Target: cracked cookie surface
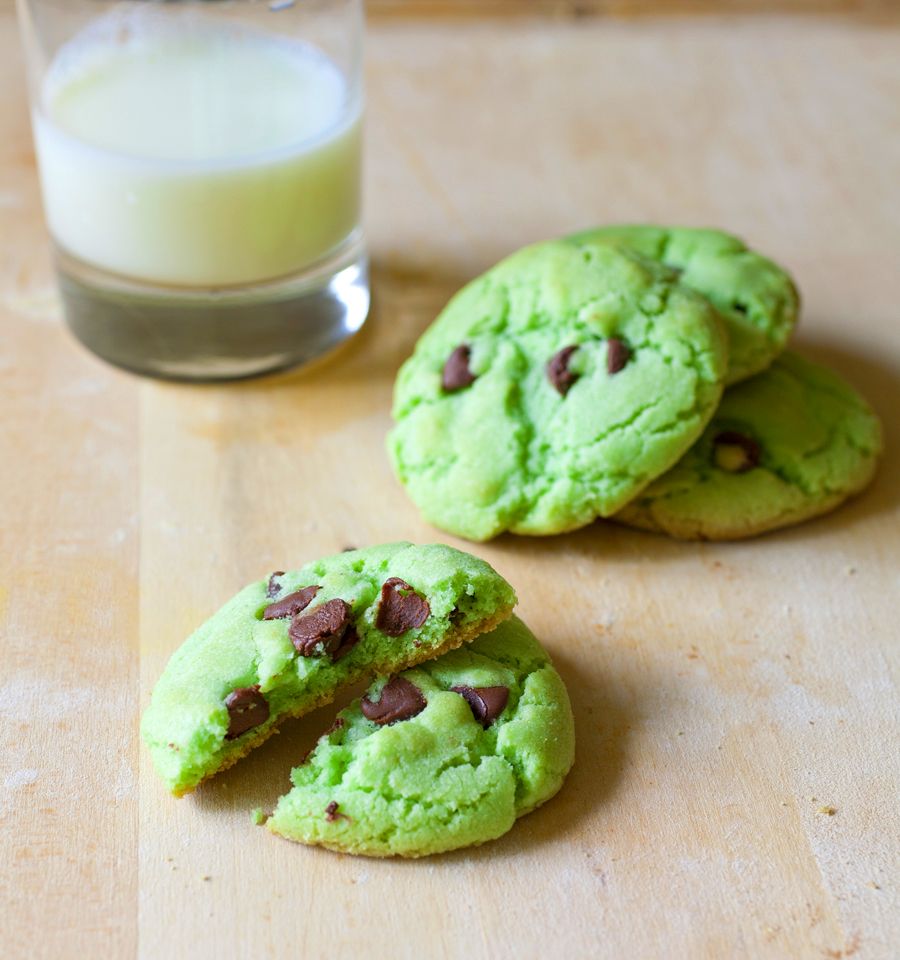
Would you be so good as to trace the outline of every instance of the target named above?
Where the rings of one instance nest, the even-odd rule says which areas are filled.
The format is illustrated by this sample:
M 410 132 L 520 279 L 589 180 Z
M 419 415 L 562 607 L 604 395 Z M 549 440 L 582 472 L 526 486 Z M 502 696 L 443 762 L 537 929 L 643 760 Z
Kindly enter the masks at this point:
M 703 294 L 724 317 L 729 340 L 729 364 L 725 384 L 732 384 L 764 370 L 785 347 L 798 318 L 800 304 L 798 292 L 789 274 L 775 263 L 751 250 L 737 237 L 717 230 L 694 228 L 669 228 L 646 225 L 614 225 L 575 235 L 579 240 L 602 240 L 619 244 L 679 271 L 681 282 Z
M 838 375 L 789 351 L 763 373 L 727 390 L 717 413 L 698 442 L 673 469 L 652 484 L 613 519 L 631 526 L 663 532 L 680 539 L 735 539 L 752 536 L 826 513 L 865 487 L 872 478 L 882 443 L 880 421 L 865 401 Z
M 728 353 L 719 315 L 704 297 L 678 283 L 675 271 L 603 242 L 561 240 L 524 248 L 459 291 L 421 339 L 396 379 L 393 414 L 396 422 L 387 444 L 396 474 L 429 522 L 471 540 L 486 540 L 506 530 L 524 534 L 551 534 L 573 529 L 615 512 L 678 460 L 699 435 L 720 398 Z
M 447 546 L 396 543 L 333 555 L 296 571 L 280 572 L 246 587 L 207 621 L 175 651 L 155 687 L 140 728 L 158 773 L 172 792 L 181 796 L 215 773 L 231 765 L 274 732 L 279 723 L 288 716 L 300 716 L 331 700 L 344 687 L 377 674 L 400 670 L 468 642 L 510 615 L 516 599 L 511 586 L 484 561 Z
M 293 789 L 281 799 L 266 825 L 272 832 L 293 840 L 360 855 L 417 857 L 490 841 L 508 831 L 516 820 L 553 796 L 560 788 L 574 758 L 574 726 L 567 690 L 545 651 L 522 622 L 514 617 L 466 646 L 408 671 L 388 682 L 381 680 L 343 712 L 304 763 L 292 772 Z M 385 700 L 407 704 L 399 720 L 377 708 Z M 400 680 L 406 689 L 387 697 Z M 382 723 L 367 717 L 386 717 Z

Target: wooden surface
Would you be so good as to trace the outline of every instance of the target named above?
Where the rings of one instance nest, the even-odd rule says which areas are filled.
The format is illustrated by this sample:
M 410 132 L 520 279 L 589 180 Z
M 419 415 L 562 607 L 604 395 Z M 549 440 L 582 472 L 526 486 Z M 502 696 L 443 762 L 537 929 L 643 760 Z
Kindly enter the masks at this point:
M 428 17 L 523 17 L 539 15 L 560 18 L 604 16 L 628 18 L 679 14 L 796 14 L 811 15 L 834 14 L 857 16 L 882 16 L 897 12 L 897 0 L 366 0 L 369 17 L 423 18 Z
M 5 957 L 277 958 L 314 957 L 894 958 L 900 953 L 898 692 L 900 311 L 900 32 L 894 27 L 811 20 L 463 23 L 434 27 L 387 22 L 374 26 L 369 43 L 368 220 L 375 263 L 376 310 L 366 331 L 336 360 L 306 374 L 231 387 L 195 388 L 141 381 L 108 368 L 78 348 L 60 324 L 40 214 L 14 26 L 8 3 L 0 6 L 0 497 L 3 548 L 0 552 L 0 952 Z M 748 544 L 691 546 L 604 525 L 544 541 L 507 538 L 476 548 L 518 587 L 521 613 L 547 644 L 571 690 L 578 730 L 578 763 L 559 797 L 486 848 L 414 863 L 369 862 L 289 845 L 250 825 L 250 808 L 271 805 L 330 710 L 296 723 L 196 796 L 177 802 L 163 792 L 137 739 L 138 712 L 169 654 L 191 628 L 250 578 L 354 544 L 434 539 L 392 479 L 382 450 L 393 374 L 419 333 L 459 283 L 523 242 L 603 221 L 638 218 L 727 225 L 795 270 L 806 300 L 800 345 L 859 385 L 885 418 L 888 451 L 875 486 L 835 516 Z

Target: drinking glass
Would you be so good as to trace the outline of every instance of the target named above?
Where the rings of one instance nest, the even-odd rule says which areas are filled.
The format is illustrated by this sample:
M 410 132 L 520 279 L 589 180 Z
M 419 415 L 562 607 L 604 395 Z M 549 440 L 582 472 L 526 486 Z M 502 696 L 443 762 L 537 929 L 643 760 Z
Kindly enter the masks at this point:
M 67 322 L 78 340 L 106 360 L 137 372 L 173 379 L 212 380 L 251 376 L 304 363 L 336 347 L 364 324 L 369 308 L 368 263 L 360 224 L 363 8 L 359 0 L 17 0 L 29 74 L 33 127 L 46 220 L 54 243 L 57 274 Z

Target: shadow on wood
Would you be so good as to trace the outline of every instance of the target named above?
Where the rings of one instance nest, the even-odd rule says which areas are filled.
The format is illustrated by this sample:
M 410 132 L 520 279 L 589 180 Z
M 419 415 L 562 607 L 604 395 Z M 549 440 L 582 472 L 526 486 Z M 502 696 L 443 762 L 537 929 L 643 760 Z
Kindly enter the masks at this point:
M 509 833 L 481 848 L 465 849 L 427 859 L 431 863 L 448 863 L 486 856 L 493 858 L 516 857 L 536 846 L 559 842 L 579 829 L 581 820 L 596 813 L 615 791 L 625 764 L 629 738 L 638 721 L 634 705 L 621 694 L 612 677 L 604 674 L 601 681 L 584 667 L 554 652 L 554 662 L 569 689 L 576 725 L 576 762 L 559 794 L 518 822 Z M 336 712 L 354 696 L 349 693 L 336 702 L 301 719 L 286 722 L 279 733 L 234 766 L 197 790 L 186 802 L 197 804 L 206 815 L 247 814 L 257 806 L 270 811 L 279 797 L 290 788 L 289 775 L 333 719 Z

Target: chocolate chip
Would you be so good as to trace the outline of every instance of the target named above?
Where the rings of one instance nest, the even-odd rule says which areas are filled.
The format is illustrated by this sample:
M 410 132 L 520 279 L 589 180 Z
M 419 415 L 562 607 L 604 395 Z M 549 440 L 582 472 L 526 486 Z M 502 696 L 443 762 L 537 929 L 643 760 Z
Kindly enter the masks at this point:
M 579 348 L 575 345 L 565 347 L 553 356 L 548 363 L 546 369 L 547 376 L 550 382 L 561 395 L 564 397 L 578 378 L 578 374 L 573 373 L 568 367 L 568 362 L 573 353 Z
M 744 473 L 759 465 L 761 458 L 761 447 L 754 439 L 736 431 L 722 431 L 713 438 L 715 465 L 726 472 L 737 473 Z
M 469 362 L 471 354 L 470 347 L 464 344 L 456 348 L 450 355 L 444 365 L 442 377 L 442 388 L 448 392 L 454 392 L 469 386 L 475 381 L 476 377 L 469 368 Z
M 406 582 L 398 577 L 392 577 L 381 585 L 381 602 L 378 606 L 378 614 L 375 619 L 375 626 L 390 637 L 399 637 L 408 631 L 420 627 L 427 620 L 431 610 L 427 600 Z
M 263 620 L 285 619 L 295 616 L 309 605 L 321 588 L 317 585 L 312 585 L 290 594 L 278 601 L 266 607 L 263 613 Z
M 612 338 L 607 341 L 607 371 L 610 375 L 614 375 L 623 369 L 630 359 L 630 351 L 627 345 L 622 341 L 616 338 Z
M 478 687 L 474 688 L 469 686 L 462 685 L 449 688 L 464 698 L 470 707 L 475 718 L 486 730 L 502 712 L 507 704 L 509 696 L 509 689 L 504 686 Z
M 426 701 L 419 688 L 409 681 L 401 677 L 396 677 L 382 688 L 380 701 L 374 702 L 365 697 L 361 700 L 361 709 L 364 716 L 380 725 L 384 725 L 411 718 L 426 708 Z
M 388 580 L 382 585 L 380 603 L 376 619 L 376 627 L 389 636 L 398 637 L 410 630 L 422 626 L 430 614 L 430 604 L 407 583 L 401 579 L 395 577 Z
M 229 726 L 226 735 L 226 740 L 232 740 L 263 723 L 269 718 L 270 712 L 268 703 L 260 691 L 259 685 L 234 689 L 225 699 L 225 703 L 229 716 Z
M 266 595 L 271 599 L 275 598 L 278 594 L 280 590 L 280 585 L 277 581 L 278 578 L 284 575 L 285 571 L 274 571 L 271 575 L 268 581 Z
M 325 817 L 328 822 L 335 822 L 336 820 L 343 819 L 349 821 L 352 819 L 347 815 L 339 812 L 339 805 L 336 801 L 332 801 L 325 807 Z
M 309 613 L 295 617 L 289 629 L 289 636 L 294 646 L 302 656 L 317 656 L 320 647 L 323 654 L 332 655 L 341 647 L 345 634 L 350 626 L 351 608 L 343 599 L 335 598 L 317 607 Z
M 325 732 L 322 736 L 328 736 L 332 733 L 336 732 L 344 727 L 345 723 L 344 719 L 341 717 L 336 717 L 332 724 Z
M 356 646 L 359 641 L 359 636 L 356 629 L 352 625 L 347 628 L 339 647 L 332 653 L 332 660 L 336 662 L 344 658 Z

